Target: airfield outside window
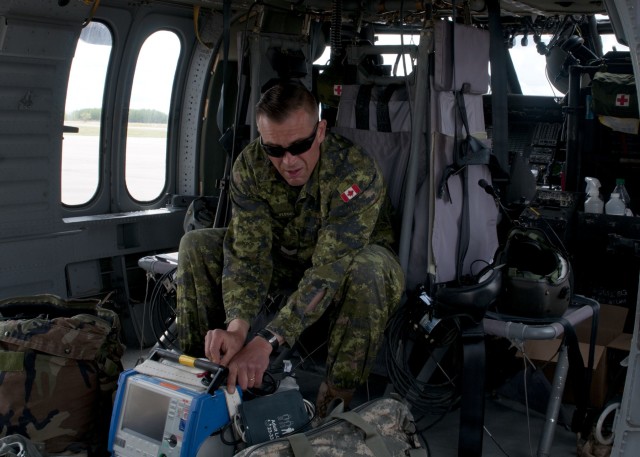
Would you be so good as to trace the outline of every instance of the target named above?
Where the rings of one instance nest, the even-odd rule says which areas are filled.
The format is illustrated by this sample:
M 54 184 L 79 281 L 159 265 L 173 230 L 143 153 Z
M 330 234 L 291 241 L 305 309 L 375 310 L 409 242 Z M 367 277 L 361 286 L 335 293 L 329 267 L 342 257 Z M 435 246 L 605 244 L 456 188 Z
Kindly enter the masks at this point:
M 101 124 L 101 109 L 103 100 L 107 70 L 112 48 L 112 35 L 108 27 L 101 23 L 93 21 L 82 30 L 71 67 L 65 107 L 65 128 L 62 155 L 61 178 L 61 200 L 64 205 L 76 206 L 88 203 L 93 197 L 98 189 L 100 164 L 99 143 Z
M 168 31 L 158 31 L 147 38 L 139 53 L 131 93 L 127 131 L 125 173 L 125 180 L 128 192 L 137 201 L 152 201 L 161 196 L 165 186 L 167 174 L 167 135 L 171 96 L 180 49 L 180 41 L 175 33 Z

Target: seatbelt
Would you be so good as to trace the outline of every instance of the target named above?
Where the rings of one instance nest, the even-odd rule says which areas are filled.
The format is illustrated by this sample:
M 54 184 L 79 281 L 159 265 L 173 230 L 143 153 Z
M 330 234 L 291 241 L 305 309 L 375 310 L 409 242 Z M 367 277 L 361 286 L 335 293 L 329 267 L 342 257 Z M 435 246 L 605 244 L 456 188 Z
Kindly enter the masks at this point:
M 224 145 L 223 138 L 230 146 L 230 150 L 226 150 L 227 154 L 224 173 L 220 182 L 220 193 L 217 210 L 215 215 L 213 227 L 217 228 L 226 226 L 230 217 L 229 193 L 230 177 L 232 165 L 234 160 L 235 138 L 235 132 L 231 130 L 225 130 L 224 119 L 224 112 L 225 94 L 229 94 L 228 85 L 229 81 L 228 61 L 229 57 L 230 35 L 231 0 L 224 0 L 223 7 L 223 72 L 222 95 L 219 108 L 222 114 L 219 127 L 219 132 L 223 132 L 220 143 Z M 229 129 L 235 129 L 234 125 Z
M 459 433 L 458 450 L 458 457 L 480 457 L 482 453 L 484 422 L 485 396 L 484 395 L 486 362 L 485 357 L 485 336 L 482 320 L 478 324 L 472 323 L 462 329 L 463 354 L 461 403 Z
M 479 323 L 475 323 L 471 318 L 465 322 L 461 322 L 462 328 L 461 332 L 463 347 L 461 409 L 460 416 L 458 446 L 458 457 L 482 457 L 482 451 L 484 420 L 484 395 L 486 359 L 485 354 L 484 328 L 481 319 Z M 468 251 L 470 236 L 470 219 L 468 173 L 468 166 L 464 165 L 457 170 L 462 172 L 462 183 L 463 197 L 456 256 L 456 277 L 458 286 L 463 286 L 463 276 L 464 260 Z M 456 86 L 455 59 L 455 46 L 456 6 L 454 0 L 451 48 L 451 59 L 454 96 L 457 109 L 454 113 L 456 124 L 454 132 L 454 166 L 459 166 L 455 162 L 458 145 L 458 130 L 457 121 L 459 113 L 466 134 L 470 136 L 463 92 L 469 84 L 463 84 L 459 90 Z
M 355 117 L 356 115 L 356 129 L 365 130 L 369 130 L 369 105 L 371 97 L 371 94 L 373 87 L 372 85 L 361 85 L 358 91 L 356 102 Z
M 378 98 L 376 109 L 377 127 L 377 131 L 382 132 L 392 132 L 389 108 L 389 102 L 395 90 L 403 86 L 394 84 L 390 84 L 384 88 L 384 89 Z
M 497 159 L 500 173 L 492 169 L 492 180 L 506 182 L 509 176 L 508 155 L 508 133 L 507 64 L 505 57 L 504 38 L 500 15 L 500 0 L 488 0 L 487 5 L 489 16 L 490 46 L 491 83 L 492 117 L 492 134 L 493 154 Z

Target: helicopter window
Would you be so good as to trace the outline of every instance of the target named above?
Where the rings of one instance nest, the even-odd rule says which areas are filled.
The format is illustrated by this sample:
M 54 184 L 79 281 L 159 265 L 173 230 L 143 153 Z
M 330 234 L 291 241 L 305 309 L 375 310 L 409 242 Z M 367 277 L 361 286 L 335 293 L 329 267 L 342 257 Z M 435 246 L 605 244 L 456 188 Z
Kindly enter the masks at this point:
M 605 35 L 601 35 L 602 42 L 603 46 L 603 53 L 605 54 L 610 51 L 629 51 L 629 47 L 625 45 L 618 42 L 616 37 L 612 34 L 607 34 Z
M 127 130 L 125 180 L 128 191 L 133 198 L 139 201 L 151 201 L 161 196 L 165 187 L 167 174 L 167 136 L 171 97 L 180 50 L 180 40 L 174 32 L 166 31 L 158 31 L 149 36 L 143 44 L 138 57 L 131 93 Z
M 530 39 L 523 45 L 522 40 L 516 39 L 513 44 L 513 46 L 509 51 L 524 95 L 563 96 L 552 85 L 546 75 L 546 60 L 544 55 L 539 54 L 536 48 L 536 44 Z M 551 35 L 541 35 L 541 42 L 549 43 L 552 37 Z
M 565 96 L 557 87 L 567 86 L 557 79 L 562 77 L 561 72 L 566 72 L 566 68 L 561 68 L 567 55 L 559 50 L 563 46 L 556 46 L 546 50 L 548 57 L 538 51 L 536 44 L 531 38 L 525 38 L 518 36 L 513 41 L 509 51 L 524 95 L 539 95 L 559 97 Z M 602 44 L 603 55 L 610 51 L 628 51 L 628 47 L 618 42 L 613 33 L 604 33 L 600 35 Z M 554 35 L 539 35 L 541 43 L 549 45 L 554 41 Z M 606 19 L 606 16 L 596 15 L 600 19 Z
M 403 54 L 403 59 L 399 59 L 399 54 L 382 54 L 383 61 L 383 65 L 388 65 L 392 69 L 390 73 L 394 76 L 402 76 L 410 74 L 413 70 L 413 63 L 409 54 Z M 381 34 L 377 34 L 375 44 L 378 45 L 418 45 L 420 40 L 420 35 Z
M 100 160 L 99 147 L 99 137 L 101 126 L 101 109 L 107 71 L 112 48 L 112 34 L 106 25 L 93 20 L 82 30 L 71 66 L 65 108 L 65 128 L 62 152 L 61 179 L 61 200 L 64 205 L 75 206 L 86 204 L 92 199 L 98 189 Z
M 403 76 L 412 72 L 413 68 L 413 63 L 409 53 L 404 54 L 404 62 L 400 59 L 398 54 L 381 54 L 383 64 L 391 69 L 391 74 L 395 76 Z M 375 45 L 419 45 L 420 36 L 416 34 L 375 34 Z M 322 55 L 313 63 L 316 65 L 325 65 L 329 62 L 331 54 L 331 47 L 327 46 Z

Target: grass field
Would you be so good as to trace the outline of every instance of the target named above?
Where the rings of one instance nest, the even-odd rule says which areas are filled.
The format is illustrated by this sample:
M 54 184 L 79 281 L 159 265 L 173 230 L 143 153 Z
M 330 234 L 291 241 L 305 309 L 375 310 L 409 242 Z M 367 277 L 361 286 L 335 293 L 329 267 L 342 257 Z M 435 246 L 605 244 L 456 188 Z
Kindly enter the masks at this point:
M 166 138 L 167 124 L 162 124 L 130 123 L 128 126 L 128 137 Z M 65 133 L 65 135 L 88 136 L 98 136 L 99 134 L 100 123 L 97 121 L 65 121 L 65 126 L 76 127 L 79 129 L 79 133 Z

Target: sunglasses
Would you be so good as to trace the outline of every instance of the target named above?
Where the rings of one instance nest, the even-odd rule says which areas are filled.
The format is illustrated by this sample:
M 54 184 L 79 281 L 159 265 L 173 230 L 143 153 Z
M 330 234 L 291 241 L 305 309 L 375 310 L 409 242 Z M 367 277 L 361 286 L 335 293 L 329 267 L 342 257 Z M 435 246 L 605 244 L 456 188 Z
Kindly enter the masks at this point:
M 274 145 L 267 145 L 263 143 L 262 137 L 260 137 L 260 145 L 269 156 L 276 158 L 280 158 L 284 156 L 286 151 L 295 156 L 308 151 L 314 143 L 316 136 L 319 123 L 316 123 L 313 133 L 307 138 L 297 141 L 286 147 Z

